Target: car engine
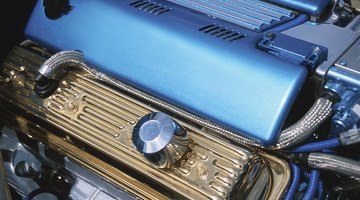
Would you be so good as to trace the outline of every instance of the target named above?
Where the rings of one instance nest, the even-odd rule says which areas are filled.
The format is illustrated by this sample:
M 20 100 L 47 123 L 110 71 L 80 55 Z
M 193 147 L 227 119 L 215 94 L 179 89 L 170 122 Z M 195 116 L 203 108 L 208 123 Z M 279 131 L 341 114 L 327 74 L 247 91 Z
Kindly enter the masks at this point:
M 0 199 L 72 199 L 76 200 L 157 199 L 357 199 L 360 191 L 360 0 L 98 0 L 38 0 L 1 2 L 0 55 Z

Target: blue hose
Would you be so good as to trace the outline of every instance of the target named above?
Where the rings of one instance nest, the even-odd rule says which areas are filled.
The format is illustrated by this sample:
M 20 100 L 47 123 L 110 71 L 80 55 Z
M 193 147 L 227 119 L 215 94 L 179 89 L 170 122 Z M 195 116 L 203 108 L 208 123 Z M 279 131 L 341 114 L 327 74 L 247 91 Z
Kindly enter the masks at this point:
M 299 25 L 305 23 L 309 19 L 307 15 L 303 14 L 300 15 L 295 19 L 286 23 L 269 30 L 266 32 L 274 32 L 276 33 L 284 31 Z
M 316 191 L 318 186 L 320 174 L 318 170 L 313 169 L 311 172 L 309 181 L 307 190 L 304 195 L 303 200 L 313 200 Z
M 317 191 L 318 189 L 318 195 L 317 199 L 320 200 L 322 199 L 324 191 L 324 185 L 322 181 L 320 179 L 318 185 Z
M 324 153 L 332 154 L 336 155 L 336 151 L 332 149 L 324 149 L 320 151 Z
M 295 192 L 296 192 L 299 185 L 301 174 L 301 170 L 299 166 L 295 164 L 291 164 L 292 172 L 292 181 L 290 186 L 288 190 L 284 200 L 290 200 L 294 199 Z
M 332 138 L 334 139 L 330 139 L 323 141 L 318 142 L 310 143 L 297 147 L 296 147 L 289 151 L 296 153 L 310 152 L 321 151 L 325 149 L 329 149 L 337 147 L 341 145 L 339 138 Z
M 318 185 L 317 188 L 317 193 L 318 191 L 317 198 L 319 200 L 321 200 L 324 192 L 324 186 L 323 182 L 319 179 Z M 304 172 L 304 175 L 306 179 L 310 179 L 310 175 L 311 177 L 310 173 Z

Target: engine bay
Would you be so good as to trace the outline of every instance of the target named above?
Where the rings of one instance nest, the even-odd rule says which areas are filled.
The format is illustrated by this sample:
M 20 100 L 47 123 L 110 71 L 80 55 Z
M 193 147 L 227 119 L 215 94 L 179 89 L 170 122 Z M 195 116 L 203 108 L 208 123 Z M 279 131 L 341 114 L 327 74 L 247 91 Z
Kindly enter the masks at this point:
M 17 20 L 2 19 L 1 43 L 0 96 L 1 105 L 0 162 L 0 199 L 228 199 L 355 199 L 359 193 L 360 167 L 360 94 L 360 1 L 326 0 L 313 1 L 303 0 L 122 0 L 40 0 L 30 2 L 4 3 L 4 13 L 12 16 L 18 13 Z

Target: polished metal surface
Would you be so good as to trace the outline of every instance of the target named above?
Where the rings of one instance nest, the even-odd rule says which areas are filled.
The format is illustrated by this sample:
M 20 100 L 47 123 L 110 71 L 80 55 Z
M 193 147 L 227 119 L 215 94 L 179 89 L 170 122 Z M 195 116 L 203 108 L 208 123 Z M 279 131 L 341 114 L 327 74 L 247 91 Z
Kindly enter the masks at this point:
M 144 116 L 138 121 L 133 130 L 132 137 L 132 141 L 138 151 L 145 156 L 146 159 L 155 166 L 161 168 L 165 168 L 169 169 L 171 167 L 181 159 L 189 150 L 188 145 L 189 145 L 188 136 L 185 130 L 178 125 L 171 117 L 161 112 L 154 112 L 156 113 L 151 113 Z
M 345 71 L 346 72 L 353 74 L 360 77 L 360 36 L 359 39 L 356 41 L 354 43 L 337 61 L 334 66 Z
M 50 141 L 44 140 L 41 138 L 37 138 L 35 134 L 24 143 L 24 135 L 19 134 L 25 130 L 18 127 L 20 123 L 16 123 L 17 131 L 5 125 L 1 130 L 2 134 L 0 137 L 0 147 L 3 151 L 5 159 L 4 164 L 5 171 L 7 175 L 9 185 L 22 197 L 39 188 L 38 184 L 34 179 L 27 177 L 20 177 L 15 169 L 21 163 L 28 163 L 32 168 L 36 168 L 41 175 L 39 176 L 45 175 L 39 166 L 46 165 L 53 167 L 55 170 L 61 167 L 68 171 L 64 177 L 62 178 L 73 184 L 70 193 L 72 199 L 91 200 L 120 200 L 133 200 L 138 198 L 126 189 L 121 188 L 109 183 L 103 179 L 104 177 L 99 176 L 84 168 L 84 167 L 74 163 L 72 158 L 61 154 L 55 154 L 48 144 Z M 33 199 L 50 200 L 57 199 L 53 194 L 44 194 Z M 26 131 L 31 133 L 36 132 L 47 135 L 47 133 L 40 130 L 33 130 L 29 127 Z M 61 153 L 58 148 L 65 149 L 64 145 L 59 145 L 54 151 Z M 29 140 L 33 145 L 29 148 Z M 162 196 L 156 196 L 154 192 L 154 199 Z M 23 124 L 22 128 L 30 126 Z M 85 155 L 84 159 L 89 159 Z M 56 160 L 52 159 L 56 156 Z M 50 135 L 48 138 L 52 138 Z
M 3 157 L 7 159 L 4 160 L 4 168 L 6 172 L 7 176 L 7 182 L 19 195 L 24 197 L 27 194 L 38 188 L 38 184 L 34 180 L 30 178 L 17 176 L 15 172 L 16 165 L 21 162 L 25 162 L 29 164 L 35 171 L 41 171 L 41 163 L 38 158 L 37 158 L 32 154 L 28 154 L 29 152 L 24 145 L 22 145 L 17 141 L 13 138 L 16 138 L 16 131 L 5 126 L 1 129 L 2 134 L 0 138 L 0 148 L 3 152 Z M 3 112 L 3 118 L 7 117 Z
M 62 80 L 59 88 L 55 94 L 44 100 L 37 97 L 33 91 L 33 78 L 38 66 L 45 61 L 43 57 L 17 46 L 2 66 L 4 67 L 3 81 L 0 85 L 0 96 L 3 100 L 24 110 L 31 115 L 43 120 L 56 127 L 67 135 L 76 139 L 109 156 L 113 159 L 131 168 L 142 176 L 157 182 L 160 187 L 154 188 L 160 191 L 171 191 L 170 193 L 178 197 L 192 199 L 213 199 L 258 197 L 262 199 L 275 198 L 284 193 L 285 188 L 274 182 L 282 179 L 282 185 L 286 185 L 290 178 L 286 164 L 275 158 L 269 158 L 259 155 L 252 149 L 245 146 L 235 145 L 226 140 L 216 137 L 209 131 L 195 127 L 175 117 L 176 122 L 188 133 L 189 143 L 189 150 L 177 165 L 167 170 L 155 168 L 135 149 L 132 140 L 132 132 L 139 119 L 143 116 L 158 110 L 94 79 L 86 73 L 79 71 L 72 71 Z M 62 139 L 47 131 L 43 134 L 37 133 L 40 127 L 27 121 L 22 116 L 11 116 L 7 120 L 15 120 L 22 132 L 37 138 L 51 146 L 70 155 L 80 163 L 102 175 L 112 182 L 120 184 L 113 176 L 115 172 L 121 174 L 121 169 L 115 169 L 109 170 L 104 162 L 91 156 L 66 142 L 66 138 Z M 126 181 L 134 180 L 133 174 L 128 174 L 122 179 Z M 135 193 L 140 196 L 150 198 L 152 193 L 148 191 L 142 194 Z M 274 166 L 277 173 L 270 169 L 269 165 Z M 136 182 L 132 185 L 139 187 Z M 33 131 L 28 131 L 30 126 Z
M 111 165 L 75 146 L 65 139 L 57 136 L 51 132 L 38 126 L 22 116 L 18 115 L 14 115 L 0 106 L 0 111 L 2 111 L 6 123 L 16 130 L 20 134 L 24 134 L 33 139 L 62 154 L 75 163 L 83 167 L 96 174 L 115 186 L 121 188 L 129 194 L 142 199 L 169 199 L 149 186 L 133 178 Z M 12 182 L 14 189 L 18 185 L 27 184 L 25 188 L 27 193 L 28 193 L 36 189 L 37 184 L 35 183 L 36 186 L 29 185 L 28 182 L 35 182 L 31 179 L 14 177 L 15 182 Z M 22 156 L 29 156 L 25 159 L 31 159 L 35 155 L 23 153 Z M 22 151 L 27 151 L 22 144 L 17 146 Z M 7 140 L 5 144 L 11 146 L 15 145 Z M 8 165 L 11 171 L 13 164 Z M 81 174 L 83 175 L 87 172 L 82 171 Z M 10 137 L 6 135 L 5 137 Z
M 338 60 L 341 55 L 345 53 L 349 47 L 353 45 L 355 41 L 359 39 L 360 35 L 360 16 L 358 16 L 345 27 L 339 27 L 330 23 L 321 23 L 319 24 L 305 23 L 291 29 L 284 31 L 283 33 L 289 36 L 300 39 L 305 41 L 323 46 L 328 48 L 328 59 L 321 64 L 316 68 L 315 78 L 319 81 L 321 88 L 323 84 L 321 82 L 325 80 L 324 78 L 330 67 Z M 321 33 L 332 33 L 325 35 Z

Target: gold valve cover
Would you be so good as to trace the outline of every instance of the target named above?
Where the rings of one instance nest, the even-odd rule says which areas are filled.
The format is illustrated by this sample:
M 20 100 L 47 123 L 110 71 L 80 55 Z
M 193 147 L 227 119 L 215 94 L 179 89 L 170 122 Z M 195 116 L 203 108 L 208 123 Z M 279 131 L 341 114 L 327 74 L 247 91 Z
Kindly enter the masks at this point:
M 168 112 L 189 134 L 189 150 L 185 157 L 169 169 L 159 169 L 153 166 L 135 149 L 131 139 L 133 129 L 138 120 L 143 116 L 151 112 L 164 111 L 159 107 L 154 108 L 142 99 L 137 99 L 113 86 L 100 81 L 83 71 L 75 70 L 70 71 L 60 83 L 59 87 L 53 95 L 45 99 L 39 98 L 34 92 L 34 78 L 39 67 L 51 54 L 37 46 L 28 45 L 27 47 L 16 46 L 1 66 L 2 73 L 0 79 L 0 96 L 2 100 L 1 112 L 5 114 L 4 121 L 21 132 L 28 135 L 60 152 L 114 184 L 125 189 L 136 196 L 146 199 L 162 198 L 211 199 L 279 199 L 285 190 L 290 177 L 288 165 L 282 160 L 243 145 L 237 144 L 220 137 L 215 133 L 204 128 L 190 121 L 185 121 Z M 105 154 L 106 158 L 99 157 L 95 152 Z M 18 108 L 22 111 L 15 112 L 13 108 Z

